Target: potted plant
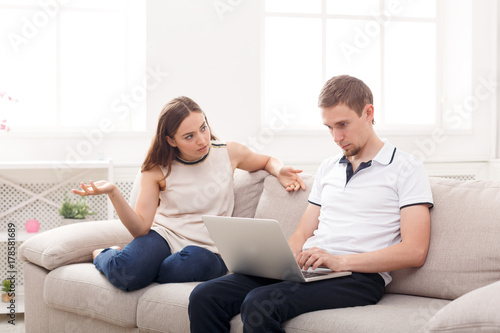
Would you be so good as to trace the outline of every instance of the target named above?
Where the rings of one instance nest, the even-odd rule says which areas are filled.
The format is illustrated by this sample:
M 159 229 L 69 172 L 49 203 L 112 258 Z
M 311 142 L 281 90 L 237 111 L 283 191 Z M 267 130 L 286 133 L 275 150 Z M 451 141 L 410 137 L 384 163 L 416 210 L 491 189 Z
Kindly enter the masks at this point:
M 2 302 L 9 302 L 13 299 L 14 295 L 11 291 L 11 280 L 8 280 L 6 279 L 2 281 Z M 10 296 L 9 294 L 10 292 Z
M 59 210 L 59 214 L 64 218 L 62 224 L 68 224 L 72 222 L 80 222 L 85 221 L 88 215 L 95 215 L 96 213 L 90 210 L 90 207 L 88 206 L 84 197 L 80 197 L 79 199 L 73 200 L 66 196 Z

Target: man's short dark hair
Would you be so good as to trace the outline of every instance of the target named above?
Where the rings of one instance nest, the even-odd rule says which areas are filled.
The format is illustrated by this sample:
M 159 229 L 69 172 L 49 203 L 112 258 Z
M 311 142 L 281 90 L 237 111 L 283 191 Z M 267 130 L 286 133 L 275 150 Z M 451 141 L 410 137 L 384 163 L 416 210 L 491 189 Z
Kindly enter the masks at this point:
M 336 106 L 340 104 L 344 104 L 361 116 L 364 108 L 367 104 L 373 104 L 373 96 L 370 89 L 362 80 L 346 75 L 340 75 L 332 78 L 326 82 L 319 96 L 318 106 L 323 108 Z

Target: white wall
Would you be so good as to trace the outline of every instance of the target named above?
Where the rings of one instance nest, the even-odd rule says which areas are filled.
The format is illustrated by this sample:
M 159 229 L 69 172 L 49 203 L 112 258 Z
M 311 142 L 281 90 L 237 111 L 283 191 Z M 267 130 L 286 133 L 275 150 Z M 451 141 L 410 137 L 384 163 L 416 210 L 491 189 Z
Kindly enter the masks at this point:
M 497 113 L 496 111 L 497 119 L 496 128 L 497 128 L 495 140 L 497 143 L 496 148 L 496 158 L 500 160 L 500 87 L 497 87 L 497 101 L 496 99 L 497 105 L 496 104 Z M 500 43 L 497 42 L 497 82 L 500 78 Z M 497 4 L 497 35 L 496 33 L 497 40 L 500 36 L 500 5 Z
M 241 1 L 235 7 L 216 7 L 221 3 L 238 3 L 234 1 L 206 1 L 193 3 L 180 0 L 172 0 L 162 2 L 152 1 L 148 3 L 148 65 L 158 65 L 168 70 L 171 84 L 165 91 L 153 91 L 148 97 L 148 108 L 158 109 L 171 98 L 180 95 L 186 95 L 196 100 L 206 112 L 214 132 L 221 138 L 227 141 L 237 141 L 245 144 L 257 151 L 273 154 L 288 163 L 301 164 L 318 163 L 337 149 L 326 131 L 320 135 L 322 149 L 312 148 L 310 139 L 318 140 L 317 136 L 299 135 L 281 130 L 286 123 L 286 114 L 277 115 L 276 129 L 263 128 L 261 120 L 262 94 L 262 62 L 263 54 L 261 38 L 262 32 L 262 1 Z M 314 106 L 316 101 L 310 101 Z
M 224 140 L 233 140 L 245 143 L 255 150 L 274 155 L 289 163 L 305 167 L 312 172 L 320 161 L 338 151 L 327 132 L 317 134 L 265 128 L 261 125 L 262 89 L 262 1 L 200 0 L 196 1 L 174 0 L 149 0 L 147 4 L 148 27 L 147 50 L 148 68 L 160 71 L 165 78 L 158 87 L 148 93 L 148 133 L 126 134 L 109 133 L 101 137 L 98 128 L 86 133 L 55 134 L 48 137 L 35 134 L 11 133 L 0 135 L 0 159 L 4 161 L 45 160 L 66 160 L 70 161 L 112 158 L 116 165 L 125 164 L 140 165 L 150 142 L 158 114 L 165 103 L 175 96 L 186 95 L 196 100 L 206 112 L 214 132 Z M 492 159 L 500 157 L 500 147 L 497 143 L 500 124 L 496 103 L 498 90 L 473 110 L 473 129 L 465 133 L 422 133 L 378 133 L 390 140 L 401 149 L 416 153 L 425 158 L 428 164 L 446 162 L 460 162 L 487 163 Z M 500 15 L 497 3 L 493 0 L 484 0 L 475 4 L 473 35 L 475 65 L 473 69 L 473 88 L 480 85 L 480 79 L 493 75 L 497 81 L 498 49 L 497 37 L 500 29 L 494 25 Z M 216 4 L 227 3 L 226 11 L 221 7 L 216 8 Z
M 215 134 L 226 140 L 243 140 L 260 129 L 261 69 L 260 28 L 260 1 L 244 1 L 232 11 L 227 12 L 220 17 L 214 6 L 212 1 L 187 1 L 148 1 L 148 66 L 159 66 L 169 73 L 167 85 L 161 89 L 151 91 L 148 97 L 148 110 L 154 110 L 158 114 L 162 106 L 172 98 L 182 94 L 195 100 L 207 114 L 208 119 Z
M 274 131 L 262 127 L 260 119 L 261 106 L 262 44 L 260 40 L 262 36 L 262 1 L 206 1 L 193 3 L 180 0 L 171 0 L 163 2 L 153 1 L 148 2 L 148 65 L 159 66 L 169 71 L 169 86 L 163 91 L 154 91 L 148 98 L 148 108 L 159 109 L 169 98 L 182 94 L 192 97 L 206 110 L 213 128 L 223 139 L 240 141 L 257 150 L 280 157 L 286 162 L 313 168 L 323 159 L 338 151 L 326 132 L 321 134 L 282 130 Z M 472 130 L 464 132 L 443 131 L 438 127 L 435 132 L 396 133 L 380 132 L 380 136 L 388 138 L 400 148 L 419 155 L 429 164 L 447 162 L 477 162 L 484 163 L 499 156 L 496 144 L 498 128 L 496 113 L 496 91 L 479 100 L 466 116 L 473 115 Z M 496 1 L 475 2 L 473 13 L 473 69 L 470 95 L 464 97 L 464 104 L 476 98 L 476 88 L 484 93 L 483 81 L 490 79 L 496 81 L 497 61 Z M 217 3 L 240 3 L 220 16 L 214 6 Z M 316 104 L 315 100 L 310 102 L 313 109 Z M 303 67 L 308 64 L 296 64 Z

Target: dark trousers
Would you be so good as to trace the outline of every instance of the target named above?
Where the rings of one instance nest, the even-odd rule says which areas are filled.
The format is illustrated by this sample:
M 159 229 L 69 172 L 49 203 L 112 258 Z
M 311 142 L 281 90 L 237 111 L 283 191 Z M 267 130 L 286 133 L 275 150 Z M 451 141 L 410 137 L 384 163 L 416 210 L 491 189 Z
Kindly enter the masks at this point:
M 283 281 L 237 274 L 228 275 L 199 284 L 191 293 L 188 311 L 189 313 L 191 332 L 210 332 L 217 333 L 230 331 L 229 323 L 232 317 L 241 312 L 245 333 L 256 332 L 285 332 L 281 326 L 282 323 L 303 313 L 320 310 L 368 305 L 378 303 L 385 290 L 385 284 L 383 279 L 378 273 L 354 273 L 348 276 L 306 283 Z
M 180 251 L 172 254 L 169 245 L 157 232 L 151 230 L 148 234 L 134 239 L 121 250 L 106 248 L 95 258 L 94 264 L 98 270 L 106 276 L 111 284 L 120 289 L 127 291 L 136 290 L 144 287 L 153 282 L 163 283 L 180 282 L 203 281 L 222 276 L 227 273 L 227 269 L 221 257 L 206 249 L 196 246 L 187 246 Z

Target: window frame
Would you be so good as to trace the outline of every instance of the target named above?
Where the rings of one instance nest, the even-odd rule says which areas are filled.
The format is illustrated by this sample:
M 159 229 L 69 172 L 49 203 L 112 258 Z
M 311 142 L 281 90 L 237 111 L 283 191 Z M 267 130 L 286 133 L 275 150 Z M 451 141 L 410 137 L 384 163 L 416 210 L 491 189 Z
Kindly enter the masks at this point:
M 442 24 L 444 8 L 444 1 L 436 0 L 436 14 L 434 18 L 390 17 L 389 21 L 398 22 L 430 22 L 435 24 L 436 37 L 435 41 L 436 45 L 435 64 L 436 68 L 435 75 L 436 88 L 434 124 L 384 124 L 383 120 L 385 117 L 384 74 L 384 42 L 385 36 L 384 32 L 385 28 L 383 24 L 380 25 L 381 50 L 380 48 L 381 59 L 380 71 L 381 91 L 380 101 L 375 101 L 376 122 L 375 129 L 380 135 L 397 136 L 432 135 L 436 128 L 443 128 L 443 103 L 439 101 L 443 91 L 443 71 L 442 67 L 443 59 L 443 29 Z M 265 69 L 266 41 L 266 18 L 275 17 L 321 18 L 322 34 L 322 81 L 326 82 L 329 78 L 326 74 L 327 62 L 327 21 L 331 19 L 343 19 L 347 18 L 366 21 L 373 20 L 375 16 L 359 15 L 349 15 L 327 14 L 326 0 L 321 0 L 321 13 L 313 14 L 274 12 L 266 12 L 265 0 L 261 3 L 261 46 L 262 50 L 261 54 L 262 71 L 261 84 L 263 88 L 261 94 L 261 127 L 269 127 L 266 117 L 269 110 L 266 110 L 266 73 Z M 291 126 L 281 131 L 277 135 L 316 135 L 322 131 L 321 123 L 317 128 L 302 128 L 298 126 Z M 461 129 L 463 130 L 446 131 L 453 134 L 470 133 L 472 129 Z M 384 13 L 384 0 L 379 0 L 381 13 Z M 320 87 L 318 87 L 318 96 Z
M 126 127 L 122 127 L 110 129 L 109 123 L 105 123 L 112 114 L 113 104 L 122 97 L 118 92 L 116 96 L 110 91 L 110 105 L 103 105 L 108 111 L 97 123 L 83 126 L 62 125 L 63 110 L 61 105 L 62 101 L 61 75 L 62 71 L 61 60 L 62 49 L 61 44 L 61 13 L 67 12 L 92 13 L 119 13 L 123 15 L 125 24 L 123 59 L 124 65 L 122 71 L 124 78 L 119 84 L 122 95 L 126 95 L 130 98 L 134 88 L 145 85 L 144 90 L 149 90 L 147 81 L 150 76 L 147 71 L 156 69 L 147 69 L 146 44 L 146 1 L 136 2 L 132 0 L 122 1 L 111 1 L 107 4 L 99 1 L 88 2 L 80 1 L 75 3 L 60 0 L 52 3 L 43 3 L 26 0 L 13 3 L 8 0 L 1 0 L 0 5 L 0 10 L 22 10 L 33 11 L 33 17 L 38 14 L 38 16 L 45 15 L 49 17 L 49 24 L 55 24 L 55 47 L 50 51 L 55 53 L 56 60 L 54 77 L 56 85 L 53 91 L 55 93 L 54 102 L 55 108 L 54 113 L 55 123 L 41 126 L 22 125 L 12 128 L 8 135 L 13 138 L 32 138 L 36 137 L 53 138 L 62 138 L 79 137 L 97 131 L 104 135 L 120 137 L 124 135 L 142 136 L 148 131 L 147 110 L 146 105 L 147 95 L 142 96 L 140 100 L 131 100 L 141 105 L 137 109 L 141 113 L 143 128 L 135 130 L 132 125 L 133 108 L 129 108 L 127 114 L 130 119 Z M 129 53 L 133 40 L 140 41 L 132 32 L 133 28 L 143 23 L 144 43 L 143 55 L 138 67 L 132 64 L 138 53 Z M 140 6 L 144 16 L 144 22 L 131 18 L 131 13 Z M 18 27 L 13 28 L 12 33 L 21 35 L 22 22 Z M 31 22 L 33 20 L 30 16 L 25 19 Z M 43 32 L 44 26 L 39 27 L 39 31 Z M 21 44 L 18 46 L 22 49 L 25 45 Z

